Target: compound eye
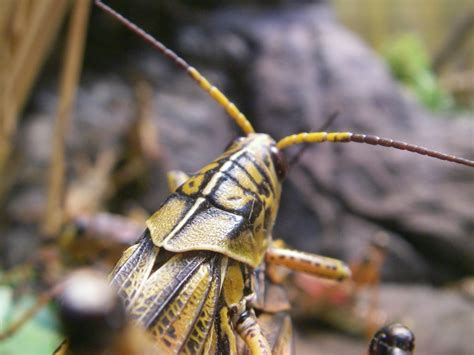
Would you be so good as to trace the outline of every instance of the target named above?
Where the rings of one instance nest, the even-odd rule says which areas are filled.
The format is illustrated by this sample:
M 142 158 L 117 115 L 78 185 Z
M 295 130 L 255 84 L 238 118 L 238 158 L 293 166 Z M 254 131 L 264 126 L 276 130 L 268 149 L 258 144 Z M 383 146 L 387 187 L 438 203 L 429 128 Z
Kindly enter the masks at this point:
M 226 151 L 230 149 L 232 147 L 240 143 L 245 140 L 245 137 L 239 137 L 233 140 L 226 146 L 224 150 Z
M 278 179 L 281 181 L 286 177 L 288 170 L 288 165 L 285 157 L 282 151 L 277 148 L 276 146 L 272 146 L 270 149 L 271 157 L 273 164 L 275 168 Z

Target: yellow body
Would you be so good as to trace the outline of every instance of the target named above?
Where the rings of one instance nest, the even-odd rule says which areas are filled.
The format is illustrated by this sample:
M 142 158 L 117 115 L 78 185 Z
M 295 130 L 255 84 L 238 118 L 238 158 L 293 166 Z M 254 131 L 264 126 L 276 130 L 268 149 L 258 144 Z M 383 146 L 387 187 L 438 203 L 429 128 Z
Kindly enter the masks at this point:
M 131 317 L 149 330 L 155 339 L 159 350 L 168 353 L 195 353 L 208 352 L 235 353 L 237 349 L 236 331 L 256 353 L 271 352 L 270 347 L 249 307 L 248 301 L 255 292 L 251 279 L 252 270 L 261 265 L 271 241 L 271 232 L 276 217 L 281 187 L 271 155 L 276 143 L 266 134 L 251 134 L 235 141 L 226 152 L 185 181 L 178 187 L 170 184 L 174 191 L 156 212 L 146 221 L 147 229 L 140 241 L 125 252 L 111 276 L 112 283 L 117 287 Z
M 281 243 L 273 243 L 271 234 L 277 213 L 281 190 L 276 143 L 269 135 L 251 133 L 246 137 L 238 139 L 218 158 L 187 179 L 181 174 L 172 174 L 183 183 L 178 187 L 174 178 L 170 182 L 172 193 L 146 223 L 147 229 L 138 243 L 127 250 L 111 275 L 112 283 L 117 287 L 131 317 L 150 331 L 161 353 L 240 353 L 247 349 L 253 354 L 286 353 L 293 345 L 291 321 L 287 313 L 289 304 L 283 287 L 275 284 L 265 276 L 265 260 L 278 264 L 336 279 L 348 276 L 348 269 L 341 263 L 332 259 L 324 263 L 319 259 L 311 260 L 312 254 L 298 253 L 281 247 Z M 259 310 L 260 316 L 256 317 L 255 310 Z
M 267 135 L 257 133 L 245 116 L 224 94 L 174 52 L 103 3 L 96 0 L 97 5 L 144 39 L 183 70 L 224 109 L 245 134 L 220 156 L 186 181 L 182 174 L 178 179 L 182 184 L 171 182 L 173 192 L 157 211 L 146 222 L 147 229 L 138 243 L 127 250 L 111 275 L 112 283 L 118 288 L 130 315 L 153 334 L 159 351 L 169 353 L 242 353 L 263 354 L 271 352 L 281 354 L 293 352 L 291 322 L 286 313 L 289 307 L 285 292 L 279 284 L 283 278 L 276 271 L 278 266 L 336 280 L 349 277 L 350 273 L 346 265 L 336 260 L 287 249 L 272 241 L 271 233 L 277 212 L 285 169 L 281 151 L 294 144 L 328 142 L 353 142 L 394 148 L 474 167 L 474 161 L 456 157 L 406 143 L 378 137 L 346 132 L 320 132 L 300 133 L 283 138 L 277 143 Z
M 111 281 L 117 288 L 131 318 L 150 332 L 155 340 L 157 353 L 210 353 L 229 354 L 249 352 L 253 354 L 285 354 L 293 352 L 291 322 L 286 312 L 289 307 L 285 292 L 278 283 L 279 277 L 272 277 L 269 269 L 274 264 L 328 278 L 340 280 L 350 276 L 348 268 L 340 261 L 286 249 L 272 242 L 272 230 L 277 213 L 285 170 L 281 150 L 296 144 L 326 142 L 354 142 L 395 148 L 471 166 L 474 162 L 400 142 L 372 136 L 342 132 L 329 133 L 323 132 L 301 133 L 284 138 L 277 143 L 269 135 L 257 133 L 245 116 L 225 95 L 185 61 L 161 43 L 100 1 L 96 0 L 96 5 L 114 17 L 143 38 L 193 78 L 229 115 L 247 136 L 238 139 L 219 157 L 182 183 L 170 182 L 172 193 L 155 213 L 146 222 L 146 231 L 137 243 L 125 251 L 111 275 Z
M 191 177 L 170 196 L 156 213 L 147 220 L 146 224 L 155 245 L 176 253 L 194 250 L 207 250 L 217 252 L 256 268 L 262 261 L 271 238 L 270 234 L 275 220 L 280 196 L 281 186 L 276 174 L 271 157 L 270 147 L 276 143 L 266 134 L 251 134 L 230 147 L 225 153 Z

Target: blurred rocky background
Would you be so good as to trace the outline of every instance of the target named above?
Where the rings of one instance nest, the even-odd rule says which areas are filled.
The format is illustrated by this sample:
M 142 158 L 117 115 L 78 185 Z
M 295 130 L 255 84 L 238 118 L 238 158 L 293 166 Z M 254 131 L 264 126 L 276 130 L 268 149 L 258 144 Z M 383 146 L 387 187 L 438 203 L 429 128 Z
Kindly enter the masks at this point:
M 210 0 L 197 5 L 191 1 L 147 2 L 111 1 L 115 8 L 176 51 L 233 99 L 259 132 L 265 132 L 278 139 L 293 133 L 318 129 L 337 113 L 328 130 L 345 130 L 401 140 L 474 160 L 474 105 L 472 28 L 474 21 L 474 9 L 469 1 L 301 1 L 228 1 L 225 6 Z M 418 354 L 468 354 L 472 350 L 468 332 L 474 328 L 472 277 L 474 273 L 474 171 L 468 168 L 386 148 L 351 144 L 310 146 L 292 168 L 284 185 L 280 211 L 274 235 L 294 247 L 356 263 L 364 260 L 375 237 L 384 235 L 385 258 L 382 266 L 379 309 L 391 320 L 403 320 L 416 332 Z M 66 207 L 68 215 L 104 211 L 142 218 L 157 209 L 167 193 L 165 172 L 176 168 L 191 174 L 218 155 L 232 139 L 240 134 L 223 111 L 188 78 L 115 20 L 92 7 L 86 40 L 83 68 L 70 123 L 66 130 L 66 189 L 71 207 Z M 56 36 L 51 35 L 51 48 L 30 92 L 24 109 L 17 108 L 11 149 L 1 171 L 0 204 L 1 254 L 2 268 L 7 271 L 31 259 L 46 242 L 54 246 L 54 240 L 39 233 L 44 225 L 55 118 L 59 100 L 58 79 L 66 47 L 66 22 Z M 328 331 L 328 321 L 302 320 L 297 353 L 343 354 L 364 352 L 368 341 Z M 9 62 L 2 66 L 2 93 L 8 105 Z M 298 149 L 289 152 L 289 160 L 297 154 Z M 6 28 L 8 21 L 4 18 L 0 24 Z M 3 128 L 8 115 L 3 111 Z M 29 2 L 30 16 L 35 2 Z

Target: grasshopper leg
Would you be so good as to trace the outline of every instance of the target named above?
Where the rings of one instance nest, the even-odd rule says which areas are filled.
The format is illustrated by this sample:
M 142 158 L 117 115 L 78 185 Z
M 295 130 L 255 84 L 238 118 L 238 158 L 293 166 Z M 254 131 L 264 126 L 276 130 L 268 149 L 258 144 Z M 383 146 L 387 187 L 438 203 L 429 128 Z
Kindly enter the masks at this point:
M 258 322 L 264 333 L 272 349 L 272 354 L 276 355 L 291 354 L 295 354 L 294 343 L 294 336 L 292 324 L 290 316 L 287 312 L 280 312 L 272 314 L 263 312 L 265 313 L 260 314 L 258 318 Z
M 275 265 L 284 266 L 292 270 L 308 273 L 315 276 L 341 281 L 351 276 L 351 272 L 348 266 L 340 260 L 334 259 L 300 251 L 289 249 L 283 246 L 281 241 L 277 240 L 267 249 L 265 256 L 265 260 L 268 264 Z
M 269 344 L 258 322 L 255 314 L 253 309 L 247 309 L 242 312 L 235 323 L 235 329 L 240 336 L 246 344 L 252 355 L 271 355 L 271 349 Z

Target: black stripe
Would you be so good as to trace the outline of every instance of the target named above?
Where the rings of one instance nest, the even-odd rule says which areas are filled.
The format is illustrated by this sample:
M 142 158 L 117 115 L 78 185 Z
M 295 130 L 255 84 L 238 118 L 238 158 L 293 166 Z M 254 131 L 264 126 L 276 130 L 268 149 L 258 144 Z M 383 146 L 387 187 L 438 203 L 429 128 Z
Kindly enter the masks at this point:
M 222 183 L 218 183 L 224 177 L 220 177 L 218 182 L 216 185 L 209 194 L 203 197 L 213 206 L 221 210 L 237 215 L 241 216 L 245 218 L 249 217 L 249 213 L 247 213 L 247 208 L 248 204 L 242 206 L 240 210 L 232 208 L 232 209 L 227 208 L 221 205 L 216 197 L 216 193 Z M 254 203 L 251 209 L 255 209 L 256 208 L 259 213 L 259 205 L 261 209 L 265 209 L 264 201 L 262 201 L 258 195 L 242 186 L 235 178 L 223 172 L 222 173 L 225 177 L 230 179 L 234 182 L 245 191 L 254 197 Z M 256 217 L 260 214 L 258 213 L 254 216 Z
M 183 191 L 183 187 L 187 182 L 187 181 L 179 187 L 176 191 L 176 193 L 180 196 L 188 197 L 189 198 L 193 198 L 197 196 L 195 195 L 200 195 L 203 189 L 204 189 L 215 174 L 218 168 L 210 170 L 203 174 L 192 175 L 190 178 L 196 178 L 203 175 L 203 179 L 201 184 L 201 188 L 200 188 L 193 194 L 188 194 L 184 192 Z
M 221 309 L 225 307 L 228 308 L 223 304 L 222 300 L 217 308 L 218 312 L 216 313 L 215 320 L 215 325 L 217 341 L 217 346 L 216 353 L 219 354 L 229 354 L 231 349 L 230 348 L 230 341 L 228 337 L 226 335 L 221 327 L 221 321 L 222 321 L 220 313 Z M 230 316 L 228 310 L 228 320 Z
M 260 199 L 259 195 L 254 192 L 248 188 L 247 188 L 241 184 L 239 180 L 230 174 L 226 172 L 222 172 L 222 174 L 229 178 L 230 180 L 234 181 L 237 186 L 238 186 L 243 190 L 256 197 L 257 200 L 261 200 Z M 218 184 L 215 185 L 218 186 Z M 259 186 L 257 185 L 256 185 L 257 187 Z M 213 191 L 214 193 L 214 188 Z
M 156 323 L 157 319 L 173 299 L 177 293 L 181 292 L 181 289 L 196 272 L 200 265 L 205 262 L 208 257 L 204 252 L 197 255 L 186 260 L 181 260 L 185 263 L 180 271 L 176 274 L 175 281 L 176 286 L 173 288 L 168 287 L 163 290 L 165 292 L 153 298 L 148 300 L 148 302 L 152 302 L 154 307 L 150 309 L 142 320 L 144 328 L 148 328 L 152 326 Z
M 242 165 L 237 161 L 233 161 L 235 165 L 245 173 L 256 187 L 258 191 L 259 194 L 267 196 L 266 189 L 268 192 L 268 188 L 264 188 L 264 183 L 266 183 L 266 185 L 270 185 L 269 189 L 272 190 L 273 194 L 275 194 L 270 183 L 265 182 L 261 184 L 258 184 L 252 175 L 247 171 L 243 165 Z M 254 161 L 248 159 L 250 164 L 255 165 Z M 262 175 L 265 180 L 265 174 L 262 173 Z M 256 165 L 257 171 L 258 169 L 260 173 L 260 171 Z
M 266 181 L 272 193 L 275 195 L 275 191 L 273 186 L 271 182 L 271 179 L 265 170 L 260 166 L 259 166 L 258 162 L 254 159 L 252 155 L 251 155 L 246 152 L 245 152 L 241 155 L 244 156 L 255 166 L 255 167 L 261 174 L 264 178 L 264 181 Z
M 245 171 L 244 172 L 254 184 L 256 186 L 259 188 L 260 187 L 259 185 L 251 174 L 246 170 L 244 166 L 243 166 L 236 160 L 232 162 L 243 171 Z M 250 161 L 250 163 L 254 164 L 253 161 Z

